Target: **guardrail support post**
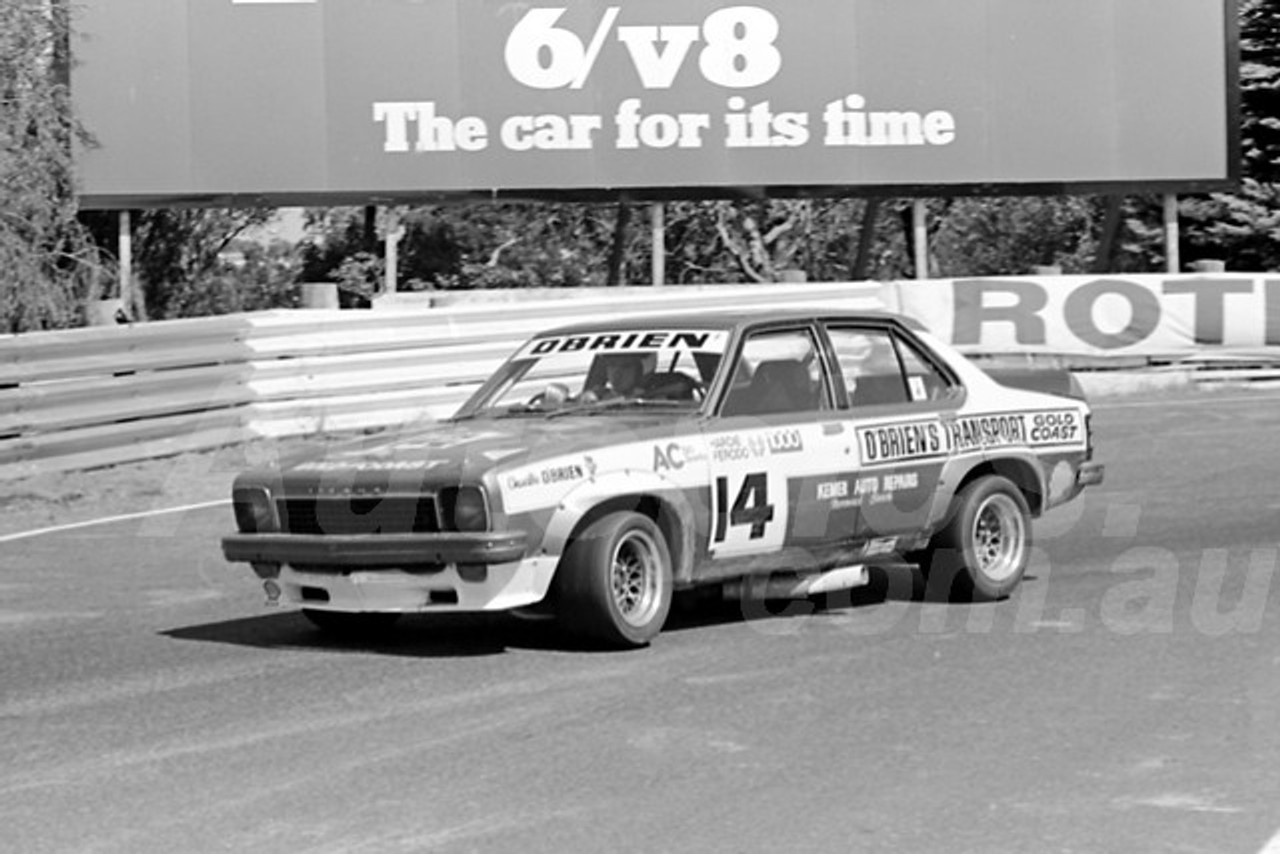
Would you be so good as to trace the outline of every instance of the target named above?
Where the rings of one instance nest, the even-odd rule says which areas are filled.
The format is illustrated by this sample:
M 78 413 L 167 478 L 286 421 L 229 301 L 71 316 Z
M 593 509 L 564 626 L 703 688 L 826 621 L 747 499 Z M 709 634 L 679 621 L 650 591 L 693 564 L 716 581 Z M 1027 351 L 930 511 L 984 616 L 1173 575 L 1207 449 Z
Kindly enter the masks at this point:
M 665 282 L 665 210 L 662 203 L 658 202 L 650 204 L 650 220 L 652 244 L 651 257 L 651 277 L 653 286 L 663 286 Z
M 1163 213 L 1164 235 L 1166 250 L 1166 272 L 1177 274 L 1180 269 L 1179 246 L 1179 232 L 1177 198 L 1176 194 L 1168 193 L 1163 196 Z

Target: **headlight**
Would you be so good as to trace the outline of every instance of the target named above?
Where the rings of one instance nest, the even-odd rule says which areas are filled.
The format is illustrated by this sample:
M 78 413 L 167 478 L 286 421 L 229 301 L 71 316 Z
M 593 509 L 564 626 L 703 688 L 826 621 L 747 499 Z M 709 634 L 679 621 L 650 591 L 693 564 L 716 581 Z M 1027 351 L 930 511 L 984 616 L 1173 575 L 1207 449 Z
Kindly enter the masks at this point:
M 487 530 L 489 522 L 486 496 L 482 489 L 476 486 L 460 486 L 442 490 L 439 495 L 443 529 L 462 532 L 479 532 Z
M 266 489 L 259 487 L 246 487 L 233 489 L 233 506 L 238 530 L 242 533 L 268 533 L 277 531 L 279 526 L 270 494 Z

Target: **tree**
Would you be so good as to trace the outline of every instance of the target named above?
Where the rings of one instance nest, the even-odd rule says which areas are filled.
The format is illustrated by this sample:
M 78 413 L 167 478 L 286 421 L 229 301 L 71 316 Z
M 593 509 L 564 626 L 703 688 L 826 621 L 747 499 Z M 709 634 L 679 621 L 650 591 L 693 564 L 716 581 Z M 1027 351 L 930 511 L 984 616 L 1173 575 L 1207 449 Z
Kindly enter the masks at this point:
M 1280 183 L 1280 8 L 1271 0 L 1241 0 L 1240 11 L 1241 104 L 1242 108 L 1241 136 L 1245 175 L 1261 183 Z
M 172 208 L 143 211 L 136 218 L 133 239 L 135 272 L 142 289 L 146 319 L 160 319 L 289 305 L 293 303 L 296 266 L 285 254 L 238 250 L 244 254 L 243 264 L 223 256 L 248 229 L 268 223 L 273 213 L 270 209 L 189 209 Z M 237 292 L 243 285 L 245 293 Z
M 298 297 L 295 281 L 298 266 L 296 248 L 279 240 L 266 245 L 256 241 L 234 241 L 217 261 L 216 265 L 203 275 L 196 286 L 176 288 L 167 300 L 166 309 L 169 317 L 195 317 L 291 307 L 297 307 Z
M 1095 211 L 1086 198 L 1065 196 L 1058 197 L 957 198 L 949 205 L 936 233 L 931 239 L 931 248 L 939 267 L 948 276 L 1014 275 L 1027 273 L 1035 266 L 1057 266 L 1067 273 L 1086 273 L 1093 255 Z
M 730 201 L 678 202 L 668 204 L 665 248 L 667 281 L 678 283 L 711 282 L 778 282 L 799 271 L 811 280 L 839 281 L 865 277 L 885 277 L 898 269 L 893 257 L 901 248 L 901 238 L 885 226 L 892 223 L 883 206 L 861 199 L 762 199 Z
M 616 214 L 610 205 L 513 202 L 414 206 L 400 210 L 398 218 L 404 232 L 399 244 L 398 286 L 400 290 L 597 286 L 604 285 L 608 278 L 608 255 L 614 239 Z M 382 247 L 370 245 L 359 208 L 309 211 L 310 221 L 317 235 L 303 246 L 303 277 L 310 281 L 339 280 L 345 282 L 360 275 L 347 261 L 361 254 L 361 270 L 373 270 Z M 625 272 L 636 256 L 634 236 L 624 230 L 625 247 L 618 269 Z
M 0 307 L 5 331 L 14 332 L 69 326 L 81 319 L 80 303 L 101 270 L 94 247 L 77 221 L 72 158 L 73 139 L 88 144 L 88 136 L 72 117 L 66 69 L 69 23 L 65 6 L 36 0 L 6 0 L 0 4 Z
M 1190 260 L 1217 258 L 1234 270 L 1272 270 L 1280 268 L 1280 79 L 1280 8 L 1271 0 L 1239 0 L 1239 23 L 1242 181 L 1237 191 L 1180 198 L 1180 255 Z M 1159 214 L 1152 200 L 1138 206 L 1138 215 L 1129 221 L 1138 238 L 1130 249 L 1149 255 L 1149 244 L 1160 239 Z

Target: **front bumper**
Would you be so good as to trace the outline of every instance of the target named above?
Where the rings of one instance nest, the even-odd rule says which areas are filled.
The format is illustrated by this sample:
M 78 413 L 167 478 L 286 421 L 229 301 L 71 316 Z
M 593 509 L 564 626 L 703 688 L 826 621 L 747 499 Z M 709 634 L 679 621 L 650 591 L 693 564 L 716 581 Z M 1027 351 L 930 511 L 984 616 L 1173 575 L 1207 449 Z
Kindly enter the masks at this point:
M 275 533 L 235 534 L 222 538 L 223 553 L 228 561 L 346 567 L 401 566 L 431 564 L 502 564 L 520 560 L 526 551 L 526 535 L 523 531 L 468 533 L 418 534 L 312 535 Z
M 515 562 L 468 569 L 451 563 L 431 573 L 408 572 L 396 569 L 362 570 L 345 570 L 333 572 L 303 571 L 286 564 L 279 567 L 276 575 L 263 581 L 269 604 L 298 606 L 310 609 L 343 612 L 445 613 L 503 611 L 534 604 L 543 600 L 547 594 L 556 566 L 555 558 L 539 556 Z
M 526 557 L 526 534 L 521 531 L 508 532 L 356 535 L 240 534 L 226 536 L 221 543 L 227 560 L 250 562 L 267 590 L 268 603 L 344 612 L 457 612 L 506 610 L 536 603 L 545 597 L 558 560 L 553 556 Z
M 1081 464 L 1077 472 L 1076 482 L 1081 487 L 1101 484 L 1103 482 L 1105 473 L 1105 464 L 1098 462 L 1087 461 Z

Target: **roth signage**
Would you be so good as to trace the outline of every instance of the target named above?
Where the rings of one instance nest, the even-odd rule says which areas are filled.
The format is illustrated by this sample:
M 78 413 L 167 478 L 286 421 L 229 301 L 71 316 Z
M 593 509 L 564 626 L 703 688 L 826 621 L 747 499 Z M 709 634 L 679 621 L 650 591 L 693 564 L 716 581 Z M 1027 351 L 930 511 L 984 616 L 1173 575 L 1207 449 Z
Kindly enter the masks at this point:
M 1280 278 L 1223 275 L 1210 277 L 1139 275 L 1098 277 L 1080 276 L 940 280 L 895 283 L 900 309 L 924 323 L 935 334 L 965 351 L 983 353 L 1028 352 L 1099 355 L 1174 356 L 1211 353 L 1274 357 L 1280 353 Z
M 1222 185 L 1234 175 L 1234 4 L 1224 0 L 1075 0 L 1069 3 L 1029 3 L 1024 0 L 759 0 L 735 5 L 705 0 L 507 2 L 500 0 L 80 0 L 72 84 L 74 104 L 96 143 L 79 151 L 84 203 L 89 206 L 255 199 L 278 201 L 398 199 L 434 193 L 645 190 L 690 192 L 742 186 L 902 188 L 1125 186 L 1208 188 Z

